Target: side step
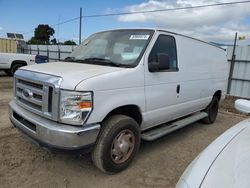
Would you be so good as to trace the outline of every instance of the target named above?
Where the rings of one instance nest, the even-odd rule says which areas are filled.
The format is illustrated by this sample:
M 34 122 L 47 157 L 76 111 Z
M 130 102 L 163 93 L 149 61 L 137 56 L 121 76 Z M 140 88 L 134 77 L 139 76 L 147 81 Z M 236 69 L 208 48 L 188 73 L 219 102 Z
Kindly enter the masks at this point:
M 150 141 L 157 139 L 178 129 L 179 129 L 188 125 L 195 122 L 208 116 L 209 115 L 205 112 L 199 112 L 201 113 L 197 113 L 184 119 L 179 120 L 175 122 L 169 124 L 165 124 L 157 128 L 147 131 L 143 132 L 142 135 L 141 134 L 143 140 Z

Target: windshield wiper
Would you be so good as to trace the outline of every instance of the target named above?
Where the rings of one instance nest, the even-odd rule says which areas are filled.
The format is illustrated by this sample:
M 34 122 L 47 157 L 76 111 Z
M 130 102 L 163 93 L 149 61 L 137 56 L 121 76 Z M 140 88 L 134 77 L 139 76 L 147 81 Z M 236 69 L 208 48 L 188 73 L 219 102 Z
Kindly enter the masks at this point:
M 131 65 L 123 64 L 111 61 L 111 60 L 103 58 L 91 58 L 81 59 L 77 59 L 74 57 L 69 57 L 71 56 L 64 58 L 64 61 L 69 62 L 87 63 L 90 64 L 96 64 L 108 66 L 122 67 L 126 67 L 130 68 L 132 67 Z
M 74 57 L 69 57 L 71 56 L 67 57 L 62 61 L 69 62 L 74 62 L 81 63 L 85 63 L 87 62 L 83 59 L 77 59 Z
M 109 65 L 119 67 L 131 67 L 131 66 L 115 62 L 112 61 L 108 59 L 102 58 L 85 58 L 87 59 L 82 59 L 82 61 L 92 62 L 97 63 L 103 65 Z
M 74 62 L 75 61 L 75 57 L 71 57 L 70 56 L 66 57 L 63 61 L 68 62 L 72 62 L 73 61 Z

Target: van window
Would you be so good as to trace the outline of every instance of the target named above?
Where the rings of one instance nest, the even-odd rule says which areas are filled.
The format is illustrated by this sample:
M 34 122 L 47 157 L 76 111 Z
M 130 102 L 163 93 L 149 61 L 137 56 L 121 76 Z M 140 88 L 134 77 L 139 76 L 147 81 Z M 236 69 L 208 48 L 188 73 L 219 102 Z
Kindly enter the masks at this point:
M 178 69 L 177 64 L 177 60 L 176 45 L 175 38 L 171 36 L 163 35 L 159 35 L 159 36 L 156 41 L 150 53 L 148 60 L 148 62 L 157 62 L 157 54 L 160 53 L 164 53 L 169 55 L 170 65 L 170 69 L 166 71 L 177 71 Z

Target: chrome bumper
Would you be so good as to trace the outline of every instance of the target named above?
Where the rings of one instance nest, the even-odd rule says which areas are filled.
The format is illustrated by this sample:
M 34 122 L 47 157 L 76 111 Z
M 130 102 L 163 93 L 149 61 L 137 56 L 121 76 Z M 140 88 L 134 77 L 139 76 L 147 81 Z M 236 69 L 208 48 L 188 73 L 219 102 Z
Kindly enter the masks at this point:
M 79 127 L 62 124 L 53 121 L 39 116 L 24 109 L 16 104 L 15 100 L 12 100 L 9 104 L 10 109 L 9 110 L 9 115 L 10 119 L 14 126 L 37 143 L 43 143 L 54 148 L 72 150 L 80 149 L 94 144 L 97 138 L 98 134 L 100 130 L 100 125 L 98 124 L 91 125 L 87 125 L 83 127 Z

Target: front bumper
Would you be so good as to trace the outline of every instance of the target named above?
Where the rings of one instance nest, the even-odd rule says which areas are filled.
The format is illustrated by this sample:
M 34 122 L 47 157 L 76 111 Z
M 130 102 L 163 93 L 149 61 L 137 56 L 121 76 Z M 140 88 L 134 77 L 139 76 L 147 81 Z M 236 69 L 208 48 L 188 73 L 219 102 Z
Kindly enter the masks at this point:
M 81 149 L 95 144 L 98 135 L 100 130 L 100 124 L 88 125 L 81 127 L 72 126 L 58 123 L 42 117 L 28 111 L 16 104 L 15 100 L 12 100 L 9 104 L 10 109 L 9 110 L 9 116 L 12 123 L 18 129 L 27 136 L 40 145 L 46 145 L 50 147 L 58 149 L 75 150 Z

